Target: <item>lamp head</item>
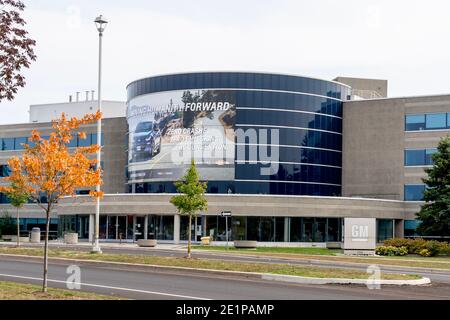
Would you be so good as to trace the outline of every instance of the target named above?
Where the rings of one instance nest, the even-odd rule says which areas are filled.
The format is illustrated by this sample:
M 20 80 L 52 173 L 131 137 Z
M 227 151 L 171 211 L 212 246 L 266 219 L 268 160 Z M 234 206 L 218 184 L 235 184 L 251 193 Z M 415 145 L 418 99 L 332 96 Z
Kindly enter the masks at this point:
M 95 20 L 96 27 L 99 33 L 103 33 L 105 29 L 108 22 L 106 19 L 104 19 L 102 15 L 99 15 Z

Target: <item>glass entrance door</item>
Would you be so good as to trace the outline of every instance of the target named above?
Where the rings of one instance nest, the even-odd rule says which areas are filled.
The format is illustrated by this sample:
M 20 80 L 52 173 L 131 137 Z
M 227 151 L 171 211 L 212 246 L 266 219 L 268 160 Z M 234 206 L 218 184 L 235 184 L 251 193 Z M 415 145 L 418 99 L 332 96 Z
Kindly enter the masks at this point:
M 117 216 L 117 240 L 126 240 L 127 238 L 127 216 Z
M 144 239 L 145 233 L 145 217 L 136 216 L 135 219 L 135 230 L 134 234 L 135 238 L 133 239 L 137 240 L 140 239 Z
M 191 240 L 194 241 L 200 241 L 201 236 L 202 234 L 202 230 L 201 217 L 196 217 L 198 218 L 192 218 L 191 233 Z M 189 220 L 188 216 L 181 216 L 180 223 L 180 240 L 187 240 L 188 238 Z M 230 229 L 230 224 L 229 227 Z

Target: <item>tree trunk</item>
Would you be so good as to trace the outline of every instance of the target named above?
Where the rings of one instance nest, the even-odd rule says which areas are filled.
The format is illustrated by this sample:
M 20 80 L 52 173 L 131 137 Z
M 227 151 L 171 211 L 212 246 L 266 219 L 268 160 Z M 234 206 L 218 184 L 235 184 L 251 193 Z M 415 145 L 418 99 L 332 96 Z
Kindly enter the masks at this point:
M 189 215 L 189 221 L 188 238 L 188 254 L 187 258 L 191 259 L 191 239 L 192 231 L 191 233 L 192 223 L 192 217 L 193 216 Z
M 19 208 L 17 208 L 17 247 L 20 247 L 20 223 L 19 212 Z
M 42 291 L 47 293 L 47 289 L 48 265 L 48 240 L 49 230 L 50 214 L 50 210 L 49 208 L 46 212 L 46 231 L 45 236 L 44 255 L 44 264 L 43 283 L 43 287 Z

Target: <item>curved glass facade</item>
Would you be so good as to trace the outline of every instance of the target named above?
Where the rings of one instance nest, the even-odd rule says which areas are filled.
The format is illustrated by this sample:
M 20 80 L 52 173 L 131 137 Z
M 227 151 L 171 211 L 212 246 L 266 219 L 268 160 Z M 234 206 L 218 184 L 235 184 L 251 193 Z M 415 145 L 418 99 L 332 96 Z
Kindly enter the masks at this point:
M 127 115 L 130 128 L 128 177 L 130 192 L 144 193 L 175 192 L 173 182 L 181 166 L 167 165 L 172 161 L 162 155 L 174 139 L 175 133 L 185 130 L 198 131 L 204 146 L 206 127 L 222 132 L 234 150 L 232 156 L 205 157 L 203 153 L 198 164 L 200 172 L 208 182 L 208 192 L 217 193 L 341 196 L 342 132 L 342 102 L 351 94 L 348 86 L 334 82 L 288 75 L 257 73 L 211 72 L 164 75 L 138 80 L 128 85 L 128 110 Z M 141 149 L 149 150 L 151 157 L 140 159 Z M 134 146 L 143 135 L 145 131 L 145 141 L 150 141 L 145 146 L 144 137 L 139 147 Z M 142 118 L 143 111 L 152 112 L 150 117 Z M 142 168 L 153 161 L 152 168 L 146 171 Z M 263 171 L 269 166 L 276 170 Z M 164 105 L 166 109 L 162 110 L 158 105 Z

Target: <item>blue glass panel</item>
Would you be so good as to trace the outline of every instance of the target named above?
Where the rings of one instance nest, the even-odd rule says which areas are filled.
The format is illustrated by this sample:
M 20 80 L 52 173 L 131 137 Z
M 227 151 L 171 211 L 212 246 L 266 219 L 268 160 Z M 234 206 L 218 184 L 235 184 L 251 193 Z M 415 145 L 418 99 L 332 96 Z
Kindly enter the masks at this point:
M 437 149 L 428 149 L 426 150 L 425 151 L 425 165 L 433 165 L 432 155 L 437 152 Z
M 423 114 L 419 114 L 417 115 L 406 115 L 405 118 L 405 129 L 406 131 L 423 130 L 425 129 L 425 115 Z
M 423 150 L 405 150 L 405 165 L 408 166 L 417 166 L 424 165 L 425 163 L 425 150 L 421 149 Z
M 446 113 L 441 113 L 437 114 L 427 114 L 426 117 L 426 128 L 429 129 L 441 129 L 446 128 Z
M 97 144 L 97 133 L 93 133 L 90 135 L 91 137 L 90 143 L 93 144 Z M 101 137 L 101 144 L 103 147 L 104 143 L 104 134 L 102 134 Z
M 27 138 L 25 137 L 17 137 L 19 138 L 15 138 L 15 150 L 23 150 L 24 148 L 23 144 L 27 144 Z
M 405 185 L 404 188 L 404 200 L 407 201 L 419 201 L 423 200 L 423 194 L 425 190 L 425 185 L 421 184 L 423 185 Z
M 8 151 L 14 150 L 14 138 L 4 138 L 3 137 L 2 142 L 1 150 Z

